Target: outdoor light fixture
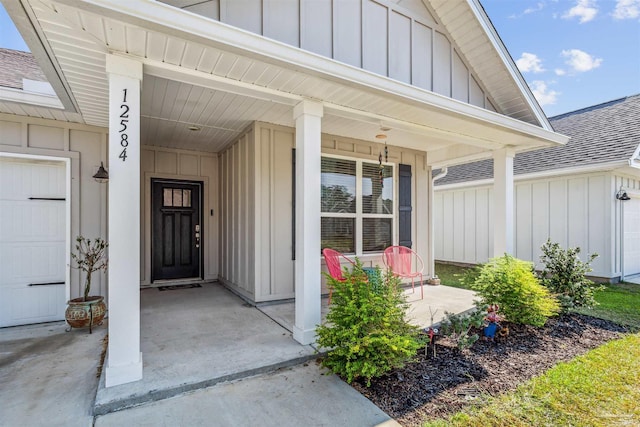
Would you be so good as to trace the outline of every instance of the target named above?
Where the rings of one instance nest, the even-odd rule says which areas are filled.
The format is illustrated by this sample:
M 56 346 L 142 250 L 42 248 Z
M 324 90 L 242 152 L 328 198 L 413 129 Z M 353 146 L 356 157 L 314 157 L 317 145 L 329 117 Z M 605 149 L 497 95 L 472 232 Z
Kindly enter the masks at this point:
M 95 174 L 94 173 L 93 177 L 96 181 L 100 183 L 104 183 L 108 181 L 109 177 L 108 172 L 104 167 L 102 161 L 101 164 L 99 168 Z
M 621 201 L 626 201 L 630 200 L 630 198 L 625 190 L 621 187 L 619 191 L 616 194 L 616 199 L 620 200 Z

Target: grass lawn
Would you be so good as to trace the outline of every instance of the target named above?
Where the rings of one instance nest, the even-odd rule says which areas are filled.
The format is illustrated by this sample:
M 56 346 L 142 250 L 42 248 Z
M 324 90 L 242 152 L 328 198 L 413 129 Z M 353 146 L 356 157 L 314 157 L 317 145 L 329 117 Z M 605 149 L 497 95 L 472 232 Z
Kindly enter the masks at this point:
M 583 426 L 623 426 L 640 425 L 640 343 L 640 332 L 622 339 L 610 342 L 568 363 L 561 363 L 541 376 L 522 385 L 515 391 L 496 398 L 487 398 L 488 403 L 457 414 L 448 419 L 428 423 L 424 426 Z M 640 285 L 621 283 L 606 285 L 604 289 L 596 292 L 595 299 L 600 304 L 592 309 L 578 309 L 579 313 L 609 320 L 628 327 L 633 331 L 640 331 Z M 458 287 L 464 287 L 458 280 L 469 269 L 446 264 L 436 263 L 436 271 L 442 284 Z
M 640 285 L 624 283 L 618 284 L 608 284 L 604 290 L 596 292 L 595 298 L 600 305 L 588 310 L 584 309 L 576 310 L 580 313 L 613 321 L 619 324 L 627 326 L 634 330 L 640 330 Z
M 569 362 L 559 364 L 542 375 L 520 386 L 516 391 L 493 399 L 488 397 L 488 404 L 458 413 L 449 419 L 427 423 L 425 426 L 561 426 L 625 426 L 640 425 L 640 372 L 638 365 L 640 358 L 640 334 L 634 334 L 619 340 L 612 341 Z
M 435 262 L 435 270 L 436 274 L 440 279 L 442 285 L 444 285 L 459 288 L 467 288 L 461 284 L 459 280 L 463 277 L 466 272 L 472 268 L 470 267 L 460 267 L 460 266 L 442 263 Z

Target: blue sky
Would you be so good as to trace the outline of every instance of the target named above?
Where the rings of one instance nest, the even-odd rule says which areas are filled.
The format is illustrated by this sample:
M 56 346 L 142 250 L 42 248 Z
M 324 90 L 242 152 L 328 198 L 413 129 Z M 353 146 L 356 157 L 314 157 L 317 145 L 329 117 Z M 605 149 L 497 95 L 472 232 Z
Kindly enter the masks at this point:
M 480 0 L 500 36 L 548 117 L 640 93 L 640 0 Z M 0 4 L 0 46 L 21 50 L 28 49 Z
M 640 93 L 640 0 L 480 0 L 501 38 L 548 117 Z

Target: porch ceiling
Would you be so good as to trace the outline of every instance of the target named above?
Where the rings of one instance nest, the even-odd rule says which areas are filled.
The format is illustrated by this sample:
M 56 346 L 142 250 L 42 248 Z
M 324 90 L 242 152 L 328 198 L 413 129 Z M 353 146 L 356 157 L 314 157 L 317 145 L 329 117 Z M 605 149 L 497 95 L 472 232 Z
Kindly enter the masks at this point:
M 162 16 L 164 10 L 181 23 L 171 26 L 143 20 L 131 10 L 124 12 L 101 1 L 86 2 L 38 0 L 25 0 L 25 9 L 40 33 L 86 124 L 106 127 L 108 122 L 108 82 L 105 70 L 105 56 L 110 53 L 127 55 L 143 62 L 144 70 L 141 109 L 141 134 L 143 144 L 216 152 L 232 142 L 254 120 L 293 126 L 292 107 L 303 99 L 321 100 L 326 107 L 322 125 L 325 133 L 373 141 L 381 125 L 390 127 L 389 143 L 425 151 L 456 153 L 451 147 L 464 146 L 475 152 L 511 146 L 520 151 L 565 141 L 563 137 L 535 126 L 342 64 L 330 64 L 340 69 L 335 74 L 323 68 L 329 60 L 156 2 L 135 1 L 130 4 L 152 9 Z M 250 39 L 257 47 L 251 51 L 243 49 L 241 39 Z M 308 61 L 305 66 L 291 63 L 299 57 Z M 284 53 L 281 57 L 268 53 L 268 49 Z M 200 127 L 200 132 L 189 131 L 192 126 Z M 200 28 L 198 35 L 187 30 Z M 224 41 L 235 37 L 233 43 Z M 445 160 L 448 154 L 438 157 Z

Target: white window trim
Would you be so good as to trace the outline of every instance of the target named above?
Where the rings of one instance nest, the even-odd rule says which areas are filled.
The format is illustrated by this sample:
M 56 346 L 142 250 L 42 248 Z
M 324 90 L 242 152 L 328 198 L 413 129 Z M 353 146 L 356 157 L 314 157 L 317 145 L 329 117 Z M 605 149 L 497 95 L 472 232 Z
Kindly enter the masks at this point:
M 321 217 L 348 218 L 355 218 L 355 256 L 359 257 L 380 254 L 382 251 L 363 252 L 363 218 L 391 218 L 392 222 L 391 243 L 395 244 L 397 237 L 398 205 L 397 194 L 398 176 L 397 178 L 396 164 L 391 162 L 382 162 L 382 165 L 391 167 L 393 180 L 392 189 L 392 198 L 393 210 L 392 214 L 364 214 L 362 211 L 363 207 L 362 196 L 362 177 L 363 163 L 378 165 L 380 164 L 373 160 L 352 157 L 340 155 L 322 153 L 321 157 L 335 159 L 352 161 L 356 163 L 356 213 L 327 213 L 321 212 Z

